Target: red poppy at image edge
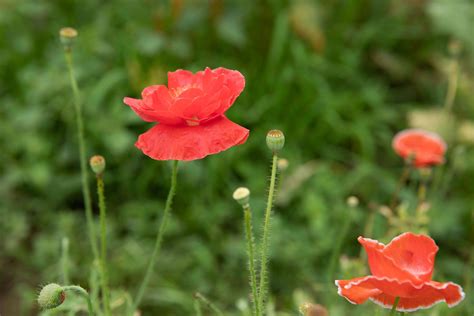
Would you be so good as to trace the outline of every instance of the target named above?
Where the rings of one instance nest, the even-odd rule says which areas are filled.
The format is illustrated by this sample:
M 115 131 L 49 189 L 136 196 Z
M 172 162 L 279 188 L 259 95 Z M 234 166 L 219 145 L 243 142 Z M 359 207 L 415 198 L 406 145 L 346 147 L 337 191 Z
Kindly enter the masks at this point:
M 430 237 L 407 232 L 396 237 L 387 245 L 382 244 L 375 240 L 359 237 L 358 241 L 362 244 L 367 254 L 371 275 L 347 280 L 335 280 L 338 290 L 338 294 L 353 304 L 361 304 L 369 300 L 388 309 L 392 308 L 396 298 L 400 298 L 397 307 L 397 311 L 409 312 L 428 308 L 440 302 L 446 302 L 449 307 L 453 307 L 463 300 L 465 295 L 461 287 L 455 283 L 449 282 L 444 283 L 433 281 L 432 276 L 435 258 L 438 248 L 435 243 Z
M 190 71 L 180 70 L 168 73 L 168 86 L 162 85 L 155 85 L 147 87 L 142 91 L 142 99 L 124 98 L 124 102 L 144 121 L 158 123 L 146 132 L 140 135 L 135 145 L 145 154 L 156 160 L 194 160 L 203 158 L 208 155 L 219 153 L 233 146 L 245 143 L 249 135 L 249 130 L 231 121 L 225 116 L 225 112 L 229 109 L 245 87 L 245 79 L 239 71 L 222 68 L 212 69 L 207 68 L 194 74 Z
M 416 167 L 426 167 L 441 164 L 444 162 L 444 156 L 447 146 L 441 137 L 435 133 L 426 131 L 419 129 L 407 129 L 396 134 L 392 142 L 392 146 L 396 153 L 403 158 L 406 159 L 412 155 L 414 160 L 413 163 Z

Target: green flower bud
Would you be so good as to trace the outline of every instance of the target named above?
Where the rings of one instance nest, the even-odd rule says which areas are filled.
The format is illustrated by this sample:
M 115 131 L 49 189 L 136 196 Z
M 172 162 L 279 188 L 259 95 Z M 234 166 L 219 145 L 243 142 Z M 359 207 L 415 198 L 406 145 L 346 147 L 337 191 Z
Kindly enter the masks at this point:
M 62 27 L 59 33 L 60 35 L 60 40 L 66 49 L 70 49 L 75 41 L 75 40 L 78 35 L 78 33 L 76 29 L 69 27 L 64 27 L 63 29 Z
M 267 134 L 266 138 L 266 142 L 269 149 L 276 153 L 278 152 L 284 147 L 285 139 L 283 132 L 279 130 L 270 130 Z
M 61 305 L 64 301 L 66 297 L 64 289 L 60 285 L 52 283 L 43 287 L 38 297 L 38 302 L 39 306 L 43 309 L 50 309 L 55 308 Z
M 233 194 L 233 199 L 237 201 L 240 205 L 245 206 L 243 207 L 248 206 L 250 193 L 249 189 L 245 187 L 240 187 L 236 189 Z
M 95 155 L 91 157 L 89 162 L 92 170 L 96 175 L 100 175 L 104 172 L 106 164 L 105 158 L 103 156 L 99 155 Z

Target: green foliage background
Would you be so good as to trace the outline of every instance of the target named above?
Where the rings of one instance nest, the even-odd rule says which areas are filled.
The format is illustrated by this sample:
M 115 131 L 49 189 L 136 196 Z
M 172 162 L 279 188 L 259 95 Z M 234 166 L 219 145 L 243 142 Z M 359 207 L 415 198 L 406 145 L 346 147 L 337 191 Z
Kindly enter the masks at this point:
M 456 120 L 447 137 L 450 148 L 445 165 L 437 170 L 429 198 L 432 203 L 430 233 L 440 246 L 435 276 L 440 281 L 450 280 L 464 285 L 473 267 L 466 264 L 473 249 L 474 176 L 473 131 L 468 129 L 463 138 L 453 135 L 460 122 L 468 123 L 474 116 L 474 36 L 474 5 L 470 0 L 250 1 L 142 1 L 4 0 L 0 2 L 0 307 L 1 315 L 36 315 L 35 297 L 38 285 L 61 281 L 59 262 L 61 238 L 71 239 L 71 272 L 73 281 L 88 288 L 91 258 L 83 211 L 78 156 L 71 94 L 58 30 L 64 26 L 75 26 L 81 33 L 73 50 L 79 83 L 85 103 L 85 121 L 89 155 L 100 153 L 107 158 L 106 185 L 109 219 L 111 282 L 118 299 L 124 290 L 134 294 L 146 265 L 169 184 L 169 163 L 150 160 L 132 145 L 137 136 L 152 125 L 142 122 L 122 102 L 123 96 L 138 96 L 143 86 L 166 82 L 166 72 L 181 68 L 193 71 L 221 66 L 242 71 L 246 78 L 246 88 L 228 113 L 231 119 L 252 130 L 247 143 L 206 159 L 182 164 L 173 216 L 155 275 L 143 305 L 143 315 L 190 315 L 193 310 L 192 292 L 199 291 L 231 314 L 244 315 L 248 292 L 241 208 L 230 198 L 233 189 L 244 184 L 251 189 L 256 229 L 260 227 L 265 200 L 270 154 L 263 143 L 267 129 L 278 128 L 285 132 L 287 143 L 282 155 L 290 161 L 289 169 L 282 175 L 281 198 L 275 209 L 271 253 L 271 274 L 272 304 L 280 315 L 297 315 L 298 305 L 306 300 L 327 304 L 332 315 L 369 315 L 376 310 L 371 303 L 354 307 L 338 296 L 332 283 L 327 283 L 328 264 L 335 242 L 341 238 L 342 224 L 349 213 L 353 221 L 342 244 L 343 255 L 357 258 L 360 248 L 355 238 L 363 233 L 365 221 L 374 205 L 387 204 L 396 186 L 403 162 L 391 150 L 391 139 L 398 130 L 408 127 L 407 114 L 414 109 L 442 109 L 447 88 L 447 70 L 451 59 L 447 45 L 452 39 L 461 42 L 459 87 L 453 110 Z M 452 311 L 441 305 L 419 315 L 472 315 L 474 302 L 469 293 L 465 302 Z M 386 238 L 387 220 L 377 213 L 372 237 Z M 344 201 L 350 195 L 358 196 L 362 204 L 355 210 L 349 210 Z M 336 278 L 358 277 L 342 266 L 335 273 Z M 413 201 L 414 188 L 402 191 L 405 200 Z

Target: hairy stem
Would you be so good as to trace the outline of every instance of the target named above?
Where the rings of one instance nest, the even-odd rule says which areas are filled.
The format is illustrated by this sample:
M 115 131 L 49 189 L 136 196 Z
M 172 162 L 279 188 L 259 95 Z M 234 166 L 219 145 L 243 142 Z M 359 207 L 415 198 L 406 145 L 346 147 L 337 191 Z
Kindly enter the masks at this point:
M 110 297 L 108 283 L 107 256 L 106 231 L 106 208 L 103 177 L 102 173 L 97 176 L 97 190 L 99 202 L 100 218 L 101 246 L 101 257 L 100 261 L 101 273 L 102 300 L 103 302 L 104 314 L 107 316 L 111 315 L 110 304 Z
M 73 94 L 78 139 L 80 160 L 82 188 L 85 212 L 87 222 L 89 237 L 93 254 L 95 260 L 99 260 L 99 254 L 94 226 L 92 210 L 91 197 L 90 189 L 88 183 L 88 176 L 86 154 L 86 146 L 84 133 L 84 129 L 81 98 L 74 71 L 71 49 L 65 49 L 65 58 L 68 69 L 70 82 Z
M 258 300 L 257 309 L 263 313 L 264 308 L 264 304 L 267 293 L 268 281 L 268 274 L 267 270 L 268 262 L 267 255 L 268 257 L 268 247 L 270 231 L 270 224 L 275 187 L 278 157 L 276 153 L 273 153 L 272 166 L 269 190 L 264 222 L 262 238 L 261 239 L 261 247 L 260 268 L 260 272 Z
M 260 311 L 257 304 L 258 303 L 257 280 L 256 272 L 255 267 L 255 245 L 253 232 L 252 221 L 252 216 L 250 206 L 249 204 L 243 206 L 244 213 L 245 229 L 246 238 L 247 246 L 248 266 L 250 277 L 250 283 L 252 292 L 253 306 L 253 311 L 254 315 L 258 316 L 260 315 Z
M 149 263 L 148 267 L 135 299 L 132 310 L 135 311 L 141 302 L 142 298 L 150 280 L 151 274 L 152 276 L 154 266 L 158 258 L 161 249 L 162 239 L 168 223 L 170 213 L 173 200 L 175 193 L 177 181 L 178 161 L 173 161 L 172 173 L 171 180 L 171 184 L 169 192 L 167 198 L 164 211 L 159 229 L 157 234 L 155 243 L 154 247 Z

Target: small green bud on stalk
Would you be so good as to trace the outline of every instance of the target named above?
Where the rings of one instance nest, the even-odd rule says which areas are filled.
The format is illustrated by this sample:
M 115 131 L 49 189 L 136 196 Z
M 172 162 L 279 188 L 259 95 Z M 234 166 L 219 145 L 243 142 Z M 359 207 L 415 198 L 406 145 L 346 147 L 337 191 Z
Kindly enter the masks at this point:
M 245 187 L 239 187 L 234 191 L 233 196 L 234 200 L 236 200 L 240 205 L 244 207 L 248 206 L 250 193 L 249 189 Z
M 78 35 L 78 33 L 76 29 L 69 27 L 63 27 L 65 28 L 61 28 L 59 33 L 60 35 L 60 40 L 66 50 L 70 50 L 75 41 L 75 40 Z
M 40 307 L 45 310 L 55 308 L 61 305 L 64 301 L 66 297 L 65 291 L 59 284 L 52 283 L 43 287 L 41 290 L 37 300 Z
M 285 137 L 282 131 L 278 130 L 274 129 L 276 130 L 270 130 L 267 134 L 266 138 L 266 142 L 268 147 L 272 152 L 277 153 L 284 147 L 285 141 Z
M 92 170 L 97 176 L 101 176 L 104 171 L 106 166 L 106 162 L 104 157 L 100 155 L 95 155 L 91 157 L 89 162 Z

